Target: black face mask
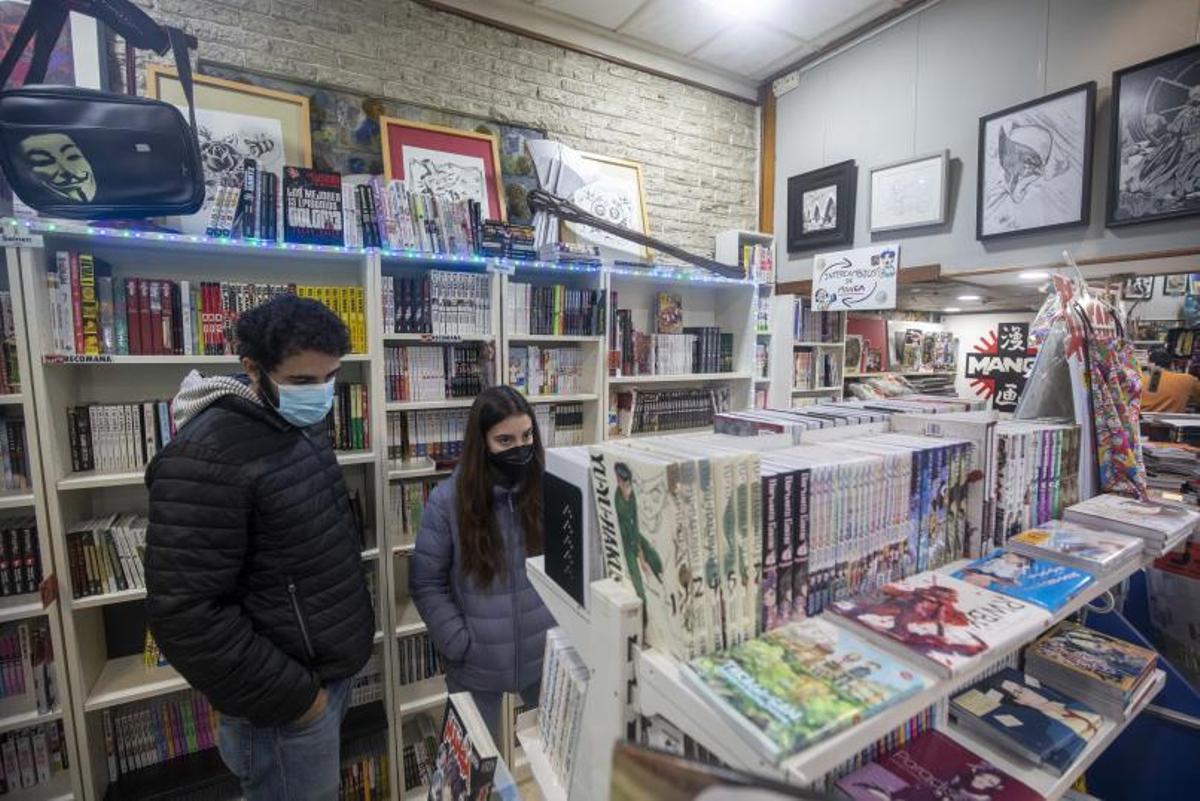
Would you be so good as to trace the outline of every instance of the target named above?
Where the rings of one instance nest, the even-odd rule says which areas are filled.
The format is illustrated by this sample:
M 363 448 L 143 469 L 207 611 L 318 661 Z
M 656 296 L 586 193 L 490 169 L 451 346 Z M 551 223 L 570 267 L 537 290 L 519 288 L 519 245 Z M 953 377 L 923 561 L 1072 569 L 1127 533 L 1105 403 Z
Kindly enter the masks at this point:
M 488 452 L 487 458 L 489 463 L 505 481 L 508 486 L 514 486 L 523 479 L 532 463 L 534 454 L 534 444 L 529 444 L 510 448 L 500 452 Z

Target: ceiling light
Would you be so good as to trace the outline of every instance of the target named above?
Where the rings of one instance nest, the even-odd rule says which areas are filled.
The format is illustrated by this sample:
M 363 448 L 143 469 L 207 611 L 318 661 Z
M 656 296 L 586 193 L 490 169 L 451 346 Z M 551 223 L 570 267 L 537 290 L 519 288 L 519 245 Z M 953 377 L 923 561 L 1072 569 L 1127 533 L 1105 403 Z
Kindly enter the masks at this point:
M 703 0 L 707 4 L 725 15 L 732 16 L 758 18 L 762 18 L 772 11 L 772 6 L 776 5 L 776 0 Z
M 946 307 L 943 312 L 951 313 L 958 312 L 962 311 L 960 307 Z
M 964 295 L 960 295 L 956 297 L 956 300 L 961 301 L 979 301 L 982 299 L 981 296 L 973 294 L 966 294 Z
M 1050 278 L 1050 274 L 1045 271 L 1023 271 L 1018 274 L 1018 278 L 1021 280 L 1035 281 L 1044 280 Z

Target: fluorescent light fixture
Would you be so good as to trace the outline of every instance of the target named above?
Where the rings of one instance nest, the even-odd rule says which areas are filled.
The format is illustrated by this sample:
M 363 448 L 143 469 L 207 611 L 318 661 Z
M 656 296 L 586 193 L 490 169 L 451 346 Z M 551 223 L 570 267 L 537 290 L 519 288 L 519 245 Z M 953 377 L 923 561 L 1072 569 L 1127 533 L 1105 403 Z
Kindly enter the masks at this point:
M 1050 273 L 1043 271 L 1023 271 L 1018 274 L 1018 278 L 1021 280 L 1034 281 L 1044 280 L 1050 278 Z
M 962 310 L 960 307 L 945 307 L 944 312 L 950 313 L 959 312 Z
M 981 296 L 973 294 L 964 294 L 956 297 L 956 300 L 961 301 L 979 301 L 982 299 Z

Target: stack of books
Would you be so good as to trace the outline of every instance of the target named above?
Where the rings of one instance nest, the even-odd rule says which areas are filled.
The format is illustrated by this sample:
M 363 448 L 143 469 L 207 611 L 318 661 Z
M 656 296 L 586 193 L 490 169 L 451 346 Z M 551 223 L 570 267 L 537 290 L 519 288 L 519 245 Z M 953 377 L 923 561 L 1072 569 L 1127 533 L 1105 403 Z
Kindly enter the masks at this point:
M 0 697 L 9 711 L 35 711 L 40 714 L 47 714 L 56 709 L 58 704 L 55 657 L 46 618 L 42 617 L 0 624 L 0 662 L 3 668 L 0 672 Z
M 68 755 L 69 748 L 61 720 L 7 731 L 0 735 L 0 792 L 18 797 L 30 797 L 38 794 L 21 792 L 48 783 L 59 774 L 71 768 L 71 761 Z
M 894 798 L 949 799 L 977 799 L 991 801 L 1041 801 L 1042 796 L 1020 781 L 937 731 L 928 731 L 889 754 L 836 781 L 835 786 L 838 798 L 848 801 L 877 801 Z
M 1025 671 L 1032 677 L 1087 705 L 1107 717 L 1124 720 L 1152 683 L 1158 657 L 1156 652 L 1065 620 L 1027 648 L 1025 654 Z
M 428 411 L 414 411 L 388 415 L 388 459 L 392 467 L 399 468 L 415 460 L 428 458 L 441 465 L 448 465 L 456 462 L 461 454 L 463 437 L 469 412 L 466 408 Z
M 501 220 L 485 220 L 482 225 L 478 252 L 487 257 L 526 260 L 532 260 L 538 258 L 538 250 L 535 245 L 536 233 L 532 226 L 506 222 Z
M 363 288 L 355 286 L 320 286 L 277 283 L 195 281 L 137 277 L 114 277 L 112 266 L 86 252 L 57 251 L 55 262 L 46 273 L 50 326 L 47 348 L 53 355 L 76 356 L 127 355 L 231 355 L 237 353 L 236 328 L 239 315 L 279 295 L 290 294 L 319 301 L 335 313 L 349 329 L 352 353 L 367 352 Z
M 148 401 L 134 404 L 97 404 L 68 408 L 67 413 L 71 461 L 73 471 L 78 472 L 93 470 L 104 472 L 144 470 L 157 453 L 171 441 L 175 433 L 170 401 Z
M 1124 567 L 1141 556 L 1143 549 L 1142 539 L 1112 532 L 1096 530 L 1065 521 L 1050 520 L 1035 528 L 1028 529 L 1010 538 L 1006 547 L 1011 551 L 1081 569 L 1095 576 L 1105 576 Z
M 612 394 L 615 405 L 610 414 L 616 425 L 612 432 L 614 436 L 627 437 L 633 434 L 667 432 L 705 427 L 713 424 L 716 415 L 727 410 L 731 404 L 731 391 L 727 387 L 657 390 L 631 390 Z
M 1006 549 L 998 549 L 954 572 L 953 576 L 973 585 L 983 587 L 1039 606 L 1054 613 L 1095 581 L 1093 576 L 1082 570 Z
M 1075 470 L 1063 467 L 1079 464 L 1079 428 L 1074 425 L 1021 421 L 1004 421 L 997 424 L 993 451 L 994 467 L 987 495 L 992 499 L 991 519 L 985 522 L 984 540 L 996 547 L 1003 547 L 1011 536 L 1049 520 L 1062 517 L 1064 509 L 1078 501 L 1078 478 Z
M 508 352 L 508 384 L 523 394 L 536 395 L 576 394 L 584 391 L 583 373 L 586 365 L 583 348 L 577 347 L 545 348 L 533 345 L 510 345 Z
M 427 401 L 474 397 L 486 386 L 490 385 L 492 375 L 491 348 L 481 343 L 466 343 L 454 345 L 389 346 L 385 348 L 385 382 L 388 402 Z
M 925 687 L 924 681 L 905 666 L 848 631 L 821 619 L 811 619 L 778 628 L 725 651 L 691 660 L 682 671 L 683 680 L 718 710 L 737 734 L 767 760 L 779 760 L 907 698 Z
M 443 674 L 443 669 L 440 655 L 426 632 L 399 638 L 399 684 L 406 685 L 422 681 Z
M 1114 531 L 1140 538 L 1147 553 L 1161 555 L 1172 550 L 1194 533 L 1200 518 L 1200 512 L 1172 504 L 1150 501 L 1143 501 L 1104 493 L 1066 508 L 1064 519 L 1100 530 Z
M 575 446 L 585 444 L 584 419 L 583 403 L 538 404 L 533 408 L 543 446 L 547 448 Z
M 505 309 L 507 330 L 516 335 L 598 336 L 604 334 L 605 308 L 605 294 L 602 290 L 576 289 L 560 284 L 534 284 L 514 281 L 509 283 Z
M 396 250 L 411 250 L 464 257 L 480 253 L 482 246 L 482 211 L 479 202 L 468 199 L 459 200 L 411 191 L 401 179 L 388 181 L 380 176 L 375 176 L 355 189 L 354 213 L 350 224 L 359 223 L 362 245 Z
M 540 246 L 538 250 L 538 259 L 545 262 L 567 263 L 600 267 L 602 263 L 599 247 L 580 243 L 550 242 Z
M 192 689 L 172 696 L 104 710 L 102 718 L 110 779 L 114 780 L 123 775 L 186 755 L 217 747 L 217 715 L 203 695 Z
M 1178 492 L 1186 487 L 1189 494 L 1196 494 L 1192 483 L 1200 477 L 1200 447 L 1180 442 L 1156 442 L 1143 440 L 1142 451 L 1146 469 L 1147 486 L 1154 489 Z
M 43 579 L 43 568 L 38 537 L 36 518 L 30 515 L 0 520 L 0 596 L 6 597 L 37 592 Z
M 352 451 L 368 450 L 371 444 L 370 437 L 370 422 L 369 394 L 365 385 L 357 383 L 340 383 L 336 383 L 332 409 L 326 420 L 331 444 L 335 450 Z
M 547 632 L 541 689 L 541 698 L 537 711 L 539 732 L 550 764 L 563 787 L 570 786 L 578 737 L 584 723 L 584 709 L 590 672 L 562 630 L 555 628 Z
M 998 748 L 1061 776 L 1068 771 L 1084 748 L 1099 734 L 1104 719 L 1091 707 L 1011 667 L 1007 667 L 977 682 L 965 691 L 951 698 L 950 716 L 958 726 Z
M 486 336 L 491 334 L 491 277 L 487 274 L 431 270 L 411 277 L 383 275 L 383 312 L 385 333 L 427 334 L 436 337 Z
M 795 301 L 795 311 L 793 337 L 798 342 L 826 342 L 833 343 L 842 341 L 842 313 L 813 311 L 810 300 L 798 297 Z
M 11 293 L 7 291 L 0 291 L 0 395 L 14 394 L 21 392 L 21 380 L 15 331 L 15 320 Z
M 135 514 L 122 514 L 82 521 L 72 526 L 66 534 L 73 598 L 82 598 L 113 593 L 130 589 L 144 589 L 146 585 L 143 565 L 148 519 Z

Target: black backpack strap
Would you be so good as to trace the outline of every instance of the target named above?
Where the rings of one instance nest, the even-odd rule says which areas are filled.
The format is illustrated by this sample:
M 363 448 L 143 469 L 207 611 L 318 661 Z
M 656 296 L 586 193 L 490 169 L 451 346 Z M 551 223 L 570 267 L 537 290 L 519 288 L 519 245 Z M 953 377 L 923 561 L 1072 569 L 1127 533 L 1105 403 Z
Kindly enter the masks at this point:
M 31 0 L 29 7 L 0 65 L 0 87 L 6 85 L 31 40 L 35 40 L 35 57 L 27 76 L 26 83 L 36 83 L 43 79 L 50 54 L 67 17 L 65 8 L 46 0 Z M 39 60 L 43 61 L 40 75 L 36 75 L 35 68 Z
M 181 29 L 174 27 L 166 27 L 165 30 L 174 54 L 179 80 L 188 103 L 189 115 L 189 122 L 193 132 L 197 130 L 195 117 L 194 88 L 188 46 L 188 36 Z

